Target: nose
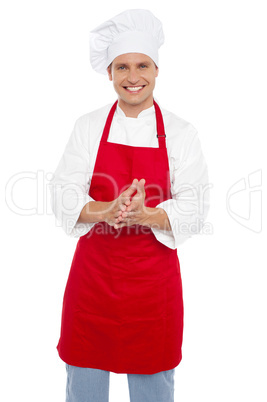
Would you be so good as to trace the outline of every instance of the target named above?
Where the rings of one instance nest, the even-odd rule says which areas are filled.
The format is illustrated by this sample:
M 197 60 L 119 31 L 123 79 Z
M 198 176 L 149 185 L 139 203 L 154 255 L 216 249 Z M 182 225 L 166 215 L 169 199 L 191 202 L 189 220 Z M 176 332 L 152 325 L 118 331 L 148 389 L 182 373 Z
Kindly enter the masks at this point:
M 137 71 L 133 68 L 131 69 L 129 69 L 128 77 L 128 81 L 132 84 L 136 84 L 138 82 L 139 78 Z

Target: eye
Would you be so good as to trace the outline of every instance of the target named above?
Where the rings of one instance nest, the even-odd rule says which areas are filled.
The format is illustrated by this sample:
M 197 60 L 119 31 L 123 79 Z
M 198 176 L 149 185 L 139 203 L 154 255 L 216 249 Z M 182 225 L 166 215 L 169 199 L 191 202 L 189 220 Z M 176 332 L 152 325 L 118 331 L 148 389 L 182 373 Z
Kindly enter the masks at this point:
M 143 69 L 147 67 L 147 65 L 143 64 L 139 66 L 141 67 L 139 68 Z
M 124 70 L 125 68 L 125 66 L 120 66 L 119 65 L 118 70 Z

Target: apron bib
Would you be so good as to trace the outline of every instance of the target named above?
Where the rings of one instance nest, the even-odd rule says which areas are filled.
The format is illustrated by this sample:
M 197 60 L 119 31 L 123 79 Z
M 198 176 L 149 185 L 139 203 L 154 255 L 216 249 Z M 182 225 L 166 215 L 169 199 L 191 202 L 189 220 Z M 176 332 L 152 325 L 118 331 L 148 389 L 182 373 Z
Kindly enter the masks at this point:
M 96 368 L 117 373 L 149 374 L 172 369 L 180 363 L 182 356 L 181 352 L 183 331 L 183 307 L 182 286 L 177 249 L 173 250 L 158 241 L 150 228 L 139 225 L 126 226 L 116 229 L 104 222 L 97 222 L 89 232 L 78 240 L 64 294 L 60 337 L 57 347 L 60 358 L 68 364 L 80 367 Z M 157 123 L 159 148 L 139 147 L 107 142 L 113 116 L 117 106 L 117 100 L 109 112 L 99 146 L 90 188 L 89 194 L 95 201 L 112 201 L 131 184 L 134 178 L 146 180 L 145 187 L 146 194 L 145 207 L 155 207 L 161 202 L 171 198 L 169 166 L 167 153 L 163 120 L 159 106 L 154 101 Z

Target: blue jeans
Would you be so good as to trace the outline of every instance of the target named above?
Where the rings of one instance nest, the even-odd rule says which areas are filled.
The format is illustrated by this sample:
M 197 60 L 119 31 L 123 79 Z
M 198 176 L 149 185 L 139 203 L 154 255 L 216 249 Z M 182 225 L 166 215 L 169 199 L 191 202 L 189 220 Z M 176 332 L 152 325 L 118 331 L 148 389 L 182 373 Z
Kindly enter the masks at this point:
M 66 402 L 109 402 L 109 384 L 110 372 L 105 370 L 88 368 L 82 368 L 66 364 L 67 375 L 66 398 Z M 130 399 L 130 402 L 174 402 L 174 373 L 175 369 L 159 372 L 151 375 L 141 374 L 127 374 Z

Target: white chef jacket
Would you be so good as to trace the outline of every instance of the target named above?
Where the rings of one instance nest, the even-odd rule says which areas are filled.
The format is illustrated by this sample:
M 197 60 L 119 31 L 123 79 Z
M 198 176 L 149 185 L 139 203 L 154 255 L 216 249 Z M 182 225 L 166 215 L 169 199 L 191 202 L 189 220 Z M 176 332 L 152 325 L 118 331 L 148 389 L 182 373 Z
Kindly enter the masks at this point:
M 168 111 L 161 108 L 165 127 L 167 152 L 169 163 L 172 199 L 161 202 L 156 206 L 164 209 L 168 216 L 172 230 L 163 230 L 155 228 L 151 228 L 157 240 L 170 248 L 174 249 L 194 234 L 199 233 L 203 226 L 209 207 L 209 191 L 207 166 L 202 152 L 197 130 L 190 123 Z M 95 223 L 77 223 L 80 213 L 85 204 L 95 200 L 88 195 L 99 145 L 108 113 L 113 104 L 109 104 L 99 109 L 81 116 L 76 121 L 74 127 L 59 163 L 49 184 L 51 196 L 51 207 L 56 219 L 56 223 L 69 235 L 75 237 L 83 236 L 91 230 Z M 142 111 L 137 118 L 127 117 L 118 105 L 111 126 L 108 141 L 131 146 L 152 147 L 158 147 L 158 139 L 156 135 L 156 120 L 154 106 Z M 137 177 L 138 181 L 143 177 Z

